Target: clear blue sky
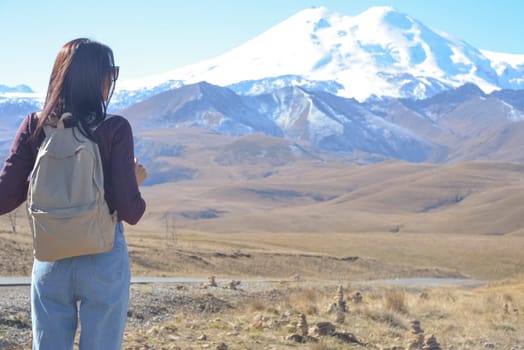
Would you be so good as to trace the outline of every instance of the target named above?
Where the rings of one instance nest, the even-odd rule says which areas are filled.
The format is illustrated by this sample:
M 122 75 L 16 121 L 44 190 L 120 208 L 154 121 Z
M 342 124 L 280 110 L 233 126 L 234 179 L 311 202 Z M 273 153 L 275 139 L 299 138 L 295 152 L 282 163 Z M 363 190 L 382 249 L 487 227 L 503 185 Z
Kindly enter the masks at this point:
M 518 0 L 346 0 L 124 0 L 119 1 L 103 0 L 74 1 L 68 0 L 0 0 L 0 84 L 11 86 L 19 84 L 27 84 L 37 91 L 45 92 L 53 62 L 57 52 L 64 43 L 76 37 L 87 37 L 103 42 L 113 48 L 117 62 L 121 67 L 121 79 L 137 78 L 167 71 L 219 55 L 241 44 L 304 8 L 315 6 L 324 6 L 334 11 L 353 16 L 372 6 L 381 5 L 390 5 L 434 28 L 448 33 L 478 48 L 501 52 L 524 54 L 524 1 Z

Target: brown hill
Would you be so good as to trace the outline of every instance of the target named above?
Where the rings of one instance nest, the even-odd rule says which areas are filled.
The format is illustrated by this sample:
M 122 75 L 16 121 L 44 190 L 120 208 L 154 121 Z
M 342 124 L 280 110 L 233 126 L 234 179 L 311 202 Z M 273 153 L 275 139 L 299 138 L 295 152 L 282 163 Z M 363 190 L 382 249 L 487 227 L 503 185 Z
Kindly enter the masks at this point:
M 226 141 L 220 135 L 212 135 L 204 142 L 189 131 L 169 137 L 185 144 L 183 152 L 176 157 L 161 157 L 153 161 L 171 169 L 192 169 L 192 176 L 174 182 L 154 185 L 143 189 L 149 203 L 147 218 L 141 226 L 161 230 L 167 216 L 174 218 L 177 228 L 211 232 L 391 232 L 485 234 L 490 235 L 521 234 L 524 218 L 518 204 L 524 199 L 523 165 L 516 163 L 490 162 L 476 162 L 441 165 L 424 163 L 420 164 L 392 161 L 366 165 L 360 165 L 333 160 L 327 156 L 320 159 L 280 138 L 253 135 Z

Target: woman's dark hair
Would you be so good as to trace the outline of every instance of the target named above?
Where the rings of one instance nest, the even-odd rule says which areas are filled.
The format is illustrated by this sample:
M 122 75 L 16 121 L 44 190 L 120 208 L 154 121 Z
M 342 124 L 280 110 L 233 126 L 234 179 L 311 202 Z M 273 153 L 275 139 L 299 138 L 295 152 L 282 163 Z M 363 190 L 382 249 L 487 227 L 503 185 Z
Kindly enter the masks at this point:
M 93 140 L 92 129 L 106 118 L 107 106 L 114 90 L 114 58 L 112 50 L 104 45 L 86 38 L 79 38 L 66 43 L 57 55 L 51 75 L 43 110 L 40 114 L 34 138 L 36 140 L 45 123 L 55 123 L 62 114 L 68 112 L 72 114 L 72 126 L 78 126 L 81 133 Z M 110 89 L 108 96 L 104 96 L 104 86 Z

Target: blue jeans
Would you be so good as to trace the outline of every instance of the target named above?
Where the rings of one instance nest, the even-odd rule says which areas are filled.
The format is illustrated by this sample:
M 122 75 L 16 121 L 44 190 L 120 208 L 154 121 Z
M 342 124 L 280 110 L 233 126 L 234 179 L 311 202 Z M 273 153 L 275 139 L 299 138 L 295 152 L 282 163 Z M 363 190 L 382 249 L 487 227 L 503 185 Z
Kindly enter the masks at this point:
M 33 350 L 69 350 L 73 348 L 78 319 L 80 320 L 80 350 L 114 350 L 121 349 L 122 341 L 127 315 L 130 281 L 130 267 L 127 247 L 123 233 L 123 225 L 120 221 L 115 227 L 115 239 L 113 249 L 106 253 L 68 258 L 52 262 L 45 262 L 34 260 L 32 276 L 31 296 L 33 337 Z

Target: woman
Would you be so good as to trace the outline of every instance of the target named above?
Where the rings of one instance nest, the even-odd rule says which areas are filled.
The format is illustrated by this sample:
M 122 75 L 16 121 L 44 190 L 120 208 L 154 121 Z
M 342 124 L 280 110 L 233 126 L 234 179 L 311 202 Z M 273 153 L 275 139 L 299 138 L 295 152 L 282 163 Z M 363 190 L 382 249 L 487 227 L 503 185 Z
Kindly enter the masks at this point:
M 129 295 L 130 271 L 127 247 L 123 234 L 123 221 L 133 225 L 139 221 L 145 210 L 145 203 L 138 188 L 147 176 L 145 169 L 134 161 L 133 138 L 129 121 L 117 115 L 106 120 L 107 106 L 112 95 L 119 70 L 114 64 L 113 54 L 111 48 L 84 38 L 74 40 L 64 45 L 58 54 L 52 71 L 43 110 L 40 114 L 32 113 L 24 119 L 17 133 L 9 156 L 0 175 L 0 214 L 5 214 L 15 209 L 26 200 L 28 186 L 28 177 L 34 165 L 38 148 L 45 137 L 43 130 L 44 125 L 56 126 L 57 120 L 65 113 L 72 113 L 72 119 L 67 126 L 76 128 L 98 144 L 103 166 L 105 197 L 111 212 L 116 212 L 118 217 L 113 248 L 110 252 L 68 258 L 52 262 L 34 261 L 32 277 L 31 294 L 33 337 L 33 349 L 53 350 L 72 349 L 77 328 L 77 314 L 80 318 L 80 349 L 120 349 L 126 320 Z

